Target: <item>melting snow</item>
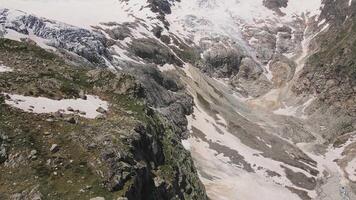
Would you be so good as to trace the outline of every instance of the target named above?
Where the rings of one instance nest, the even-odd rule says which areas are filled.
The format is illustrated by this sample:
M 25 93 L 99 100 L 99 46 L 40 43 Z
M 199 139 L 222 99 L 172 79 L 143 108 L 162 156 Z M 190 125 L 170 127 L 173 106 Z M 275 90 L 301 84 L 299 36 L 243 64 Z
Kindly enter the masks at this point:
M 101 107 L 106 110 L 108 110 L 108 102 L 101 100 L 98 96 L 87 95 L 87 100 L 81 99 L 69 99 L 55 100 L 47 98 L 41 97 L 34 97 L 12 94 L 6 94 L 10 96 L 10 99 L 6 100 L 5 103 L 12 106 L 23 110 L 27 112 L 40 113 L 53 113 L 58 111 L 62 111 L 62 113 L 69 114 L 73 114 L 73 112 L 67 110 L 68 107 L 70 107 L 74 110 L 78 110 L 82 113 L 81 116 L 92 119 L 93 119 L 101 114 L 95 110 Z
M 175 70 L 175 66 L 171 64 L 166 64 L 162 66 L 158 66 L 158 69 L 162 72 L 166 71 L 170 71 Z
M 235 136 L 228 132 L 225 126 L 225 120 L 219 115 L 217 115 L 217 121 L 198 106 L 194 110 L 193 116 L 188 116 L 189 127 L 194 127 L 203 132 L 207 140 L 214 143 L 217 143 L 241 154 L 247 163 L 249 163 L 256 173 L 249 173 L 237 165 L 231 162 L 230 158 L 226 157 L 222 154 L 210 149 L 209 144 L 199 138 L 189 137 L 189 148 L 192 153 L 198 167 L 202 170 L 200 174 L 205 174 L 201 178 L 206 187 L 210 198 L 223 200 L 234 199 L 258 199 L 262 196 L 267 200 L 285 199 L 296 200 L 300 198 L 288 190 L 283 186 L 291 186 L 295 187 L 286 177 L 284 170 L 281 166 L 283 163 L 267 158 L 260 156 L 260 152 L 245 145 Z M 267 169 L 281 174 L 281 177 L 272 177 L 267 174 Z M 219 133 L 215 128 L 219 128 L 223 133 Z M 297 169 L 290 166 L 287 166 L 297 171 Z M 208 177 L 214 177 L 212 180 Z M 255 191 L 259 191 L 257 194 Z
M 2 64 L 0 64 L 0 73 L 8 72 L 12 72 L 13 70 L 13 69 Z
M 181 141 L 183 146 L 186 150 L 190 151 L 191 147 L 191 145 L 189 141 L 190 140 L 183 140 Z
M 6 33 L 7 32 L 4 36 L 5 38 L 17 41 L 22 41 L 20 40 L 25 39 L 27 38 L 35 42 L 39 47 L 50 50 L 55 50 L 55 48 L 48 45 L 47 44 L 49 41 L 45 39 L 38 37 L 31 32 L 30 31 L 29 35 L 25 35 L 16 31 L 15 31 L 11 29 L 6 29 Z
M 356 183 L 356 158 L 354 158 L 354 159 L 350 161 L 345 169 L 348 174 L 348 178 L 352 181 L 355 181 Z
M 335 192 L 335 188 L 345 187 L 349 181 L 347 180 L 346 175 L 343 171 L 343 169 L 338 165 L 337 161 L 343 158 L 343 153 L 346 148 L 351 144 L 355 142 L 355 137 L 351 137 L 345 144 L 340 147 L 336 147 L 336 148 L 331 145 L 327 150 L 324 156 L 314 154 L 309 152 L 309 146 L 314 145 L 312 144 L 300 143 L 296 145 L 301 149 L 306 151 L 303 151 L 310 157 L 318 163 L 318 171 L 322 172 L 326 171 L 329 175 L 326 183 L 321 188 L 325 195 L 331 199 L 340 199 L 339 193 Z M 349 174 L 349 179 L 352 180 L 356 178 L 355 173 L 350 173 L 351 171 L 356 169 L 356 161 L 354 158 L 345 169 Z

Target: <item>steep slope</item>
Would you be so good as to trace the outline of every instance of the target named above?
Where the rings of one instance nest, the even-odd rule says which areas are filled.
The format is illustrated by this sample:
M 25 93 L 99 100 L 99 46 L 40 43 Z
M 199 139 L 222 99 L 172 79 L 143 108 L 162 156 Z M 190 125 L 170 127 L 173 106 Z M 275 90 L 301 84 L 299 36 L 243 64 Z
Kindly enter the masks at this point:
M 0 199 L 88 199 L 96 197 L 112 199 L 206 199 L 204 189 L 199 180 L 189 154 L 179 142 L 179 137 L 175 134 L 173 126 L 162 116 L 151 109 L 145 102 L 145 93 L 140 83 L 128 74 L 111 72 L 105 69 L 91 69 L 69 65 L 62 59 L 35 46 L 4 39 L 0 39 L 1 66 L 7 66 L 0 73 L 0 104 L 0 167 L 1 175 Z
M 94 67 L 106 67 L 130 74 L 140 81 L 146 92 L 146 102 L 171 122 L 177 138 L 190 137 L 182 142 L 190 150 L 210 199 L 259 199 L 262 195 L 267 199 L 324 199 L 355 198 L 354 171 L 355 98 L 354 48 L 354 20 L 355 4 L 348 0 L 335 1 L 331 0 L 285 0 L 280 1 L 270 0 L 196 0 L 190 1 L 158 0 L 141 1 L 131 0 L 112 1 L 106 0 L 99 3 L 92 1 L 70 0 L 71 4 L 48 1 L 32 1 L 33 6 L 21 0 L 3 2 L 5 7 L 25 10 L 25 12 L 4 9 L 0 11 L 0 33 L 3 37 L 35 43 L 65 58 L 73 64 Z M 75 20 L 65 14 L 66 10 L 79 13 Z M 96 4 L 100 11 L 91 12 L 88 8 Z M 61 7 L 58 15 L 48 11 Z M 194 113 L 186 119 L 193 111 L 193 100 L 185 91 L 194 97 Z M 46 18 L 36 17 L 29 12 Z M 37 7 L 46 7 L 45 11 Z

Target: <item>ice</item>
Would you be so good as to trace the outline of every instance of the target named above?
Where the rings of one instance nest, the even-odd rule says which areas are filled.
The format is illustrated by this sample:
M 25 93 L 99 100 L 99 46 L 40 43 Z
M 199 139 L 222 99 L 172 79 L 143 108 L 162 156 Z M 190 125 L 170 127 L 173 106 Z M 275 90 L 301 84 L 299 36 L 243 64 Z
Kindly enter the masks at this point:
M 70 107 L 74 110 L 78 110 L 85 113 L 83 113 L 80 115 L 86 118 L 93 119 L 101 114 L 95 110 L 101 107 L 106 110 L 108 110 L 108 102 L 102 100 L 97 96 L 87 95 L 87 100 L 81 99 L 69 99 L 55 100 L 43 97 L 36 97 L 26 96 L 14 94 L 4 94 L 9 95 L 10 99 L 5 100 L 5 103 L 13 107 L 15 107 L 27 112 L 40 113 L 53 113 L 62 110 L 63 113 L 68 114 L 73 114 L 73 112 L 67 110 L 68 107 Z

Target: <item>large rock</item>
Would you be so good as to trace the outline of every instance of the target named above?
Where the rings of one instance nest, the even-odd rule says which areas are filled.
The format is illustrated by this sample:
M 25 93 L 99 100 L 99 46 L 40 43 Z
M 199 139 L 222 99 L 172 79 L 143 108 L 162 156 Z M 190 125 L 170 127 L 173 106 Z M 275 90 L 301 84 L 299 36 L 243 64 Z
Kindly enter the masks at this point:
M 8 156 L 7 147 L 6 149 L 7 136 L 3 134 L 0 131 L 0 164 L 1 164 L 7 160 Z

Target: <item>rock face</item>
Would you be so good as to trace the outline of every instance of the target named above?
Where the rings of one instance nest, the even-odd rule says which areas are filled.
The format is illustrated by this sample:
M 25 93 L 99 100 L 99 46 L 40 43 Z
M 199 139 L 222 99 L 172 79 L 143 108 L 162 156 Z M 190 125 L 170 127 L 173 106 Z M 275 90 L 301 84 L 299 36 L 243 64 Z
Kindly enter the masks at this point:
M 287 7 L 288 3 L 288 0 L 263 0 L 263 5 L 272 10 L 276 12 L 277 14 L 282 15 L 283 15 L 283 14 L 280 9 L 280 8 L 284 8 Z
M 181 66 L 182 62 L 179 60 L 177 58 L 170 49 L 154 40 L 150 39 L 136 39 L 138 40 L 134 40 L 131 44 L 130 51 L 137 56 L 147 61 L 158 65 L 171 64 L 175 64 Z
M 335 116 L 325 120 L 329 122 L 322 125 L 327 127 L 323 134 L 328 140 L 332 140 L 337 137 L 354 130 L 356 126 L 353 119 L 355 117 L 356 109 L 354 104 L 355 100 L 356 73 L 355 68 L 355 51 L 354 47 L 355 43 L 355 30 L 353 13 L 355 12 L 354 4 L 349 6 L 346 1 L 341 1 L 337 3 L 326 1 L 325 6 L 321 15 L 322 19 L 327 20 L 330 27 L 327 32 L 319 36 L 315 41 L 315 45 L 318 51 L 309 57 L 305 65 L 302 72 L 293 87 L 293 91 L 299 95 L 307 95 L 314 94 L 317 98 L 316 105 L 310 110 L 310 114 L 316 115 L 321 114 L 327 116 Z M 346 17 L 347 14 L 351 14 L 349 18 Z M 342 24 L 338 23 L 343 20 Z
M 230 49 L 226 49 L 220 46 L 215 46 L 208 50 L 210 51 L 204 53 L 203 55 L 204 63 L 202 63 L 202 70 L 212 75 L 220 78 L 223 77 L 227 77 L 236 75 L 239 71 L 243 54 L 238 51 L 239 50 Z

